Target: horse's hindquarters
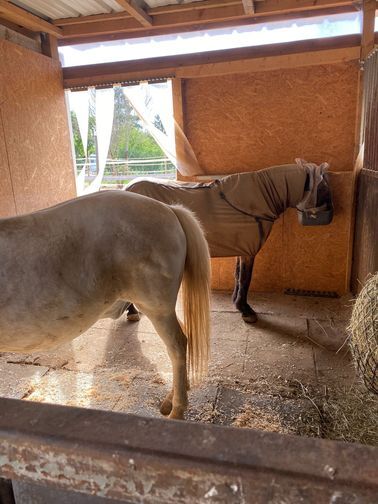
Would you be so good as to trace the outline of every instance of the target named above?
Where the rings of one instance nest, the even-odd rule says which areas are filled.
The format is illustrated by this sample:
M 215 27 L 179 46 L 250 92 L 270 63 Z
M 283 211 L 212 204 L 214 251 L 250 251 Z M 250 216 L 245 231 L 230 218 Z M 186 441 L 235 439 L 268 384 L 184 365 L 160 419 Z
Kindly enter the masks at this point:
M 185 262 L 186 246 L 185 236 L 175 215 L 168 207 L 150 199 L 127 193 L 101 193 L 77 199 L 40 212 L 15 218 L 0 220 L 0 276 L 1 280 L 0 299 L 0 351 L 27 351 L 49 349 L 80 335 L 107 312 L 116 300 L 121 298 L 136 302 L 148 300 L 151 307 L 161 311 L 166 304 L 174 306 Z

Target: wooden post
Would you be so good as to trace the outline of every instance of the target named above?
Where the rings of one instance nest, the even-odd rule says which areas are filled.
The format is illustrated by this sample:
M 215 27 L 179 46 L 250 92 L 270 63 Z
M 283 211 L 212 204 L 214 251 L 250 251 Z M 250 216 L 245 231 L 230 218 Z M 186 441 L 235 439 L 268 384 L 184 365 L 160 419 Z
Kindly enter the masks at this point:
M 172 89 L 173 111 L 173 115 L 175 123 L 174 125 L 175 129 L 175 142 L 176 148 L 177 164 L 178 170 L 176 175 L 178 180 L 185 180 L 187 177 L 182 176 L 179 170 L 180 166 L 183 162 L 183 156 L 185 152 L 185 146 L 183 141 L 183 137 L 180 131 L 184 131 L 184 121 L 183 98 L 183 80 L 180 78 L 172 78 Z
M 177 175 L 177 180 L 188 181 L 194 180 L 192 176 L 199 174 L 200 170 L 197 159 L 185 134 L 185 119 L 183 93 L 183 80 L 179 78 L 173 78 L 172 83 L 173 112 L 175 123 L 175 135 L 176 153 L 178 170 Z
M 352 214 L 349 235 L 349 243 L 347 255 L 347 271 L 346 286 L 348 290 L 351 286 L 351 282 L 353 263 L 353 252 L 355 233 L 357 202 L 357 186 L 358 178 L 363 167 L 364 159 L 364 155 L 361 143 L 361 139 L 363 112 L 363 92 L 364 62 L 369 54 L 374 48 L 374 40 L 375 36 L 374 29 L 375 22 L 376 0 L 363 0 L 363 22 L 361 38 L 360 59 L 361 70 L 359 77 L 357 93 L 358 94 L 357 103 L 355 131 L 354 166 L 353 171 L 352 194 L 352 201 L 351 210 Z
M 59 61 L 58 47 L 57 38 L 51 34 L 45 33 L 46 34 L 42 34 L 41 40 L 42 46 L 42 50 L 43 54 L 55 60 Z
M 361 41 L 361 55 L 360 57 L 361 61 L 364 61 L 369 53 L 373 50 L 374 46 L 374 28 L 375 22 L 376 0 L 363 0 L 363 25 Z

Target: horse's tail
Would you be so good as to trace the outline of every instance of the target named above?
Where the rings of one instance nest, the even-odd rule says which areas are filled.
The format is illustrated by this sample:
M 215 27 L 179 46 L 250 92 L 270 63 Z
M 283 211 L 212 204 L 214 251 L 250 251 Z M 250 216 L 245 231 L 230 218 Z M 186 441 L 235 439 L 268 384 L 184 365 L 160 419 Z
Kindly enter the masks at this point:
M 210 327 L 210 259 L 208 246 L 201 225 L 192 212 L 184 207 L 173 205 L 172 209 L 175 213 L 186 235 L 187 247 L 187 252 L 182 284 L 182 296 L 184 312 L 184 329 L 188 342 L 188 365 L 191 378 L 195 381 L 199 380 L 207 371 L 207 366 L 209 355 Z

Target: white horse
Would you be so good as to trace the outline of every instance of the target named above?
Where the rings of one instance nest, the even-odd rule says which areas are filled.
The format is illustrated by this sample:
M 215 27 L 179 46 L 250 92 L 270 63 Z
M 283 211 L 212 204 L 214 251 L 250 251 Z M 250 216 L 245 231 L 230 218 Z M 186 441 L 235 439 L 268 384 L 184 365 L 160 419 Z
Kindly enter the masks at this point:
M 0 351 L 26 352 L 50 349 L 79 336 L 98 320 L 112 314 L 122 299 L 135 303 L 150 320 L 166 345 L 173 369 L 173 388 L 162 403 L 161 412 L 172 418 L 183 418 L 187 403 L 187 357 L 192 376 L 197 380 L 206 371 L 209 342 L 209 308 L 210 272 L 208 247 L 201 228 L 191 212 L 179 206 L 170 206 L 142 196 L 125 192 L 109 191 L 74 199 L 48 209 L 25 215 L 0 220 Z M 175 313 L 176 301 L 181 282 L 184 308 L 183 331 Z

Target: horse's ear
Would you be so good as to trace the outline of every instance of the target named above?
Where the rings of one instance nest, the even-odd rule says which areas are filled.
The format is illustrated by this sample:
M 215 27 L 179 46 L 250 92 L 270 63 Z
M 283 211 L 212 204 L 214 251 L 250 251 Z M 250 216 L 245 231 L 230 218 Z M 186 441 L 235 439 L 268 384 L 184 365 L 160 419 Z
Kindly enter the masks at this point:
M 322 174 L 326 173 L 328 170 L 330 165 L 326 162 L 322 162 L 324 163 L 321 163 L 320 168 Z
M 301 158 L 295 158 L 295 162 L 301 167 L 304 168 L 307 163 L 308 165 L 307 161 Z

